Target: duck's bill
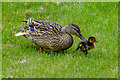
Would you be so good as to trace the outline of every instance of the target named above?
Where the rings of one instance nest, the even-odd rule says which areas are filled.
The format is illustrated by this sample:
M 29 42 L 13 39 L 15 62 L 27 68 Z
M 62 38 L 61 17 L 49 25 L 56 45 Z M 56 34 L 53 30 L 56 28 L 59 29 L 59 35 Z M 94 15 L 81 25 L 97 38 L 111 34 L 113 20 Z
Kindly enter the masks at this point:
M 78 37 L 84 41 L 87 41 L 87 39 L 86 39 L 82 36 L 80 36 Z

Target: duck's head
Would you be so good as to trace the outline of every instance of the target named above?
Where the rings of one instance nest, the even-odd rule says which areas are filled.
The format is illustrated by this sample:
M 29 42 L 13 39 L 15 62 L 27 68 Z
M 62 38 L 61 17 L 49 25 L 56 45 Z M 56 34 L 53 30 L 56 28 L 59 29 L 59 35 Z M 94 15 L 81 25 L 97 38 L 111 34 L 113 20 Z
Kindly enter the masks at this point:
M 66 33 L 75 35 L 81 39 L 85 41 L 86 41 L 88 40 L 84 38 L 80 32 L 80 28 L 75 24 L 68 24 L 70 25 L 65 25 L 67 26 L 63 27 L 61 31 Z
M 89 37 L 88 42 L 93 43 L 97 42 L 98 44 L 98 41 L 96 41 L 95 37 Z

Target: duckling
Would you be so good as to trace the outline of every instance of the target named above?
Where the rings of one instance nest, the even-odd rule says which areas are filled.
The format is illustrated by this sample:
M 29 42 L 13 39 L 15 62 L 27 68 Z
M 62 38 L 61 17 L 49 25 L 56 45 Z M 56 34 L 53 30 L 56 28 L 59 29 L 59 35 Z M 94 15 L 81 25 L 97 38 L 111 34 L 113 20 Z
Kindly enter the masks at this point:
M 71 47 L 73 43 L 73 36 L 72 38 L 71 34 L 75 35 L 81 39 L 85 41 L 87 41 L 82 35 L 80 32 L 80 28 L 75 24 L 71 24 L 67 25 L 64 27 L 63 27 L 59 24 L 55 22 L 46 20 L 47 21 L 45 21 L 41 19 L 34 19 L 27 17 L 27 19 L 26 17 L 27 21 L 22 21 L 24 22 L 28 23 L 26 24 L 28 25 L 23 28 L 25 29 L 15 35 L 16 36 L 23 36 L 27 38 L 34 43 L 39 46 L 41 51 L 44 52 L 44 49 L 47 49 L 54 52 L 58 52 L 64 50 L 65 50 Z
M 95 37 L 89 37 L 88 41 L 83 41 L 80 43 L 79 44 L 76 50 L 76 51 L 79 50 L 83 51 L 86 56 L 88 54 L 88 50 L 93 49 L 95 45 L 95 42 L 99 43 L 97 42 L 99 41 L 96 41 Z

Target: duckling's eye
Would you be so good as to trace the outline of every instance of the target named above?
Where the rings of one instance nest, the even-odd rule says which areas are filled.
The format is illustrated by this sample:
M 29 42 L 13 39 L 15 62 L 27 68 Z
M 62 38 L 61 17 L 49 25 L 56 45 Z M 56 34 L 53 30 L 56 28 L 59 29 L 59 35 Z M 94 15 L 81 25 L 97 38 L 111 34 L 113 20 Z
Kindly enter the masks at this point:
M 92 41 L 95 41 L 94 37 L 93 39 L 92 37 Z

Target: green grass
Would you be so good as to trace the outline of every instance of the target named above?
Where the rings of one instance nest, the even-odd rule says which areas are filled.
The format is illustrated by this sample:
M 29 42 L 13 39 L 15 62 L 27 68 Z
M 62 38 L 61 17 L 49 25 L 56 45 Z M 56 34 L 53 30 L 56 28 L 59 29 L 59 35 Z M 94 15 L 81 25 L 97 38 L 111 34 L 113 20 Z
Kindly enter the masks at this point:
M 3 26 L 2 35 L 2 77 L 4 78 L 8 77 L 21 78 L 21 77 L 28 78 L 63 78 L 97 78 L 118 78 L 118 28 L 117 24 L 118 18 L 118 3 L 99 3 L 93 2 L 95 3 L 89 2 L 91 3 L 85 2 L 86 3 L 78 2 L 63 2 L 58 5 L 53 2 L 39 2 L 35 3 L 27 2 L 29 3 L 17 2 L 6 2 L 2 3 L 2 28 Z M 26 20 L 25 19 L 25 17 L 40 18 L 44 20 L 49 20 L 57 22 L 63 26 L 72 23 L 76 24 L 80 27 L 82 35 L 86 38 L 91 37 L 89 36 L 94 36 L 98 42 L 93 50 L 88 51 L 88 57 L 87 57 L 80 51 L 75 51 L 78 45 L 81 41 L 80 39 L 79 39 L 75 36 L 73 36 L 74 40 L 74 43 L 71 48 L 67 49 L 67 50 L 56 53 L 45 54 L 40 51 L 38 46 L 37 46 L 24 37 L 15 37 L 15 34 L 20 31 L 20 27 L 24 28 L 25 24 L 20 21 Z
M 2 3 L 0 1 L 0 80 L 2 77 Z

